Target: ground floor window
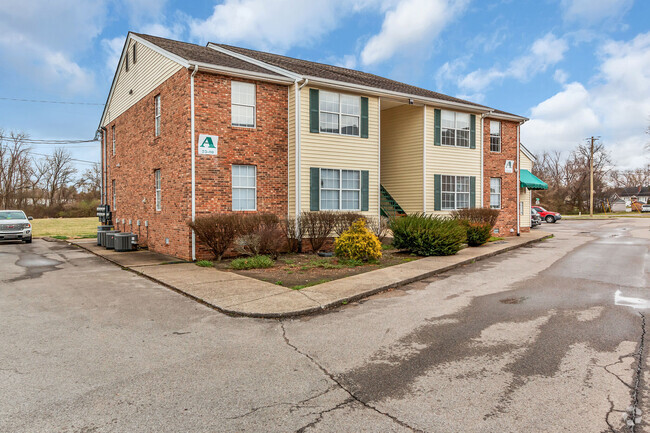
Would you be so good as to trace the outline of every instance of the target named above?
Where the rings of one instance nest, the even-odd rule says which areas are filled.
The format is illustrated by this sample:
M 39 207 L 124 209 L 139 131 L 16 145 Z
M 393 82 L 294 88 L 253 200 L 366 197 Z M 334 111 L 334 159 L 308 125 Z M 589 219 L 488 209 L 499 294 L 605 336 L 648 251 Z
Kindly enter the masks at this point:
M 320 197 L 321 201 L 320 206 L 320 210 L 348 210 L 359 211 L 361 208 L 360 198 L 361 192 L 361 187 L 360 170 L 325 169 L 320 169 Z
M 256 210 L 256 166 L 250 165 L 232 165 L 232 207 L 233 211 L 252 211 Z
M 442 210 L 450 210 L 461 209 L 470 207 L 470 176 L 454 176 L 442 175 L 441 178 L 442 184 L 441 188 Z
M 155 205 L 156 211 L 161 211 L 161 173 L 160 169 L 158 169 L 154 171 L 155 184 Z
M 490 207 L 494 209 L 501 209 L 501 178 L 490 178 Z

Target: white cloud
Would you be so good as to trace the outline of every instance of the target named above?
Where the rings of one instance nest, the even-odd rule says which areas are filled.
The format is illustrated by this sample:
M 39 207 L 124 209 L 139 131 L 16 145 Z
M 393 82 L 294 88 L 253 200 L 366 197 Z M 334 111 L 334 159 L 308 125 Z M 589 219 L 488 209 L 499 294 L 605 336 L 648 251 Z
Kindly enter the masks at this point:
M 100 42 L 103 49 L 106 60 L 106 69 L 109 74 L 111 74 L 115 72 L 120 59 L 126 38 L 125 36 L 120 36 L 110 39 L 104 39 Z
M 51 89 L 70 94 L 85 93 L 93 88 L 94 74 L 89 69 L 82 67 L 77 59 L 81 54 L 90 49 L 95 38 L 103 29 L 106 13 L 106 0 L 90 0 L 82 2 L 71 0 L 62 0 L 54 2 L 47 0 L 20 1 L 10 0 L 4 2 L 0 14 L 0 57 L 3 57 L 5 66 L 24 71 L 32 77 L 41 86 L 45 85 Z
M 639 35 L 629 42 L 609 42 L 598 48 L 603 58 L 598 73 L 591 81 L 595 83 L 589 88 L 578 82 L 567 84 L 562 91 L 532 108 L 531 113 L 531 120 L 522 126 L 522 141 L 534 151 L 571 149 L 590 135 L 600 135 L 618 166 L 625 168 L 637 167 L 649 162 L 650 157 L 643 149 L 648 140 L 645 130 L 648 126 L 648 117 L 650 113 L 650 33 Z
M 305 46 L 317 40 L 337 27 L 344 16 L 375 4 L 375 1 L 365 0 L 335 0 L 331 1 L 321 0 L 310 1 L 290 0 L 226 0 L 221 4 L 216 5 L 211 16 L 206 19 L 191 19 L 189 25 L 190 35 L 202 43 L 209 42 L 240 43 L 264 50 L 285 51 L 294 46 Z
M 572 23 L 577 23 L 583 26 L 589 26 L 597 24 L 603 21 L 609 21 L 619 19 L 629 11 L 633 4 L 634 0 L 562 0 L 561 4 L 563 12 L 563 17 L 565 21 Z
M 455 1 L 445 0 L 402 0 L 386 12 L 381 31 L 372 37 L 366 44 L 361 54 L 361 62 L 366 65 L 379 63 L 390 58 L 405 48 L 421 47 L 431 43 L 450 22 L 465 10 L 468 0 Z
M 532 76 L 545 71 L 562 60 L 568 48 L 567 42 L 562 38 L 558 38 L 550 33 L 538 39 L 530 46 L 530 52 L 512 60 L 506 68 L 493 67 L 487 70 L 479 69 L 471 72 L 458 80 L 458 86 L 463 90 L 467 92 L 480 92 L 486 89 L 492 82 L 506 78 L 513 78 L 522 81 L 528 81 Z
M 565 84 L 567 81 L 569 76 L 567 72 L 561 69 L 556 69 L 554 73 L 554 80 L 561 84 Z

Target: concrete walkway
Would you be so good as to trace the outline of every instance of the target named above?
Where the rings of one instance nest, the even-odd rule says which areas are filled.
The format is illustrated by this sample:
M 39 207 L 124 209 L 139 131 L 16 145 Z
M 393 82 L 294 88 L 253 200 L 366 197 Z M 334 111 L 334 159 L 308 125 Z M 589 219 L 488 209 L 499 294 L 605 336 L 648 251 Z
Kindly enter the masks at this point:
M 180 262 L 171 256 L 145 251 L 120 253 L 97 246 L 94 239 L 71 240 L 69 242 L 117 264 L 149 278 L 225 313 L 252 317 L 277 318 L 312 314 L 435 275 L 460 266 L 536 242 L 550 236 L 548 232 L 536 230 L 517 237 L 511 237 L 479 247 L 464 249 L 454 256 L 429 257 L 336 280 L 299 290 L 295 290 L 234 273 L 196 266 L 192 263 Z

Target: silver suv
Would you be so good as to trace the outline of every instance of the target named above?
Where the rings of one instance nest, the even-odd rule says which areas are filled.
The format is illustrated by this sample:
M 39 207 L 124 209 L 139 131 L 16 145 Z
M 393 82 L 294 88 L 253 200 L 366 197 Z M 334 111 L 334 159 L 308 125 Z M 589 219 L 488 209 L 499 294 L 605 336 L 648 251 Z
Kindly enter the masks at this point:
M 32 224 L 29 222 L 34 218 L 30 217 L 27 217 L 23 211 L 19 210 L 0 210 L 0 241 L 7 240 L 21 240 L 27 243 L 32 243 Z

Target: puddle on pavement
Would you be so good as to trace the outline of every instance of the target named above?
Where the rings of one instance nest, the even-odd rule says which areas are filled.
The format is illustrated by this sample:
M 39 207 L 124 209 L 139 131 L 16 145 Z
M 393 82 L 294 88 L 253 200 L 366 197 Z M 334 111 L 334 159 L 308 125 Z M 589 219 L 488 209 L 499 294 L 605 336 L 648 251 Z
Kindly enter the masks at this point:
M 650 308 L 650 300 L 639 298 L 623 296 L 621 290 L 617 290 L 614 297 L 615 305 L 631 307 L 631 308 L 644 309 Z
M 14 263 L 18 266 L 25 268 L 25 271 L 23 275 L 8 280 L 9 282 L 13 282 L 36 278 L 40 278 L 44 273 L 57 270 L 57 266 L 62 264 L 63 262 L 58 260 L 50 259 L 41 255 L 30 253 L 23 254 L 20 254 L 18 260 Z
M 40 256 L 33 256 L 26 258 L 20 258 L 16 263 L 16 265 L 26 268 L 37 267 L 47 267 L 56 266 L 62 262 L 56 260 L 50 259 Z

